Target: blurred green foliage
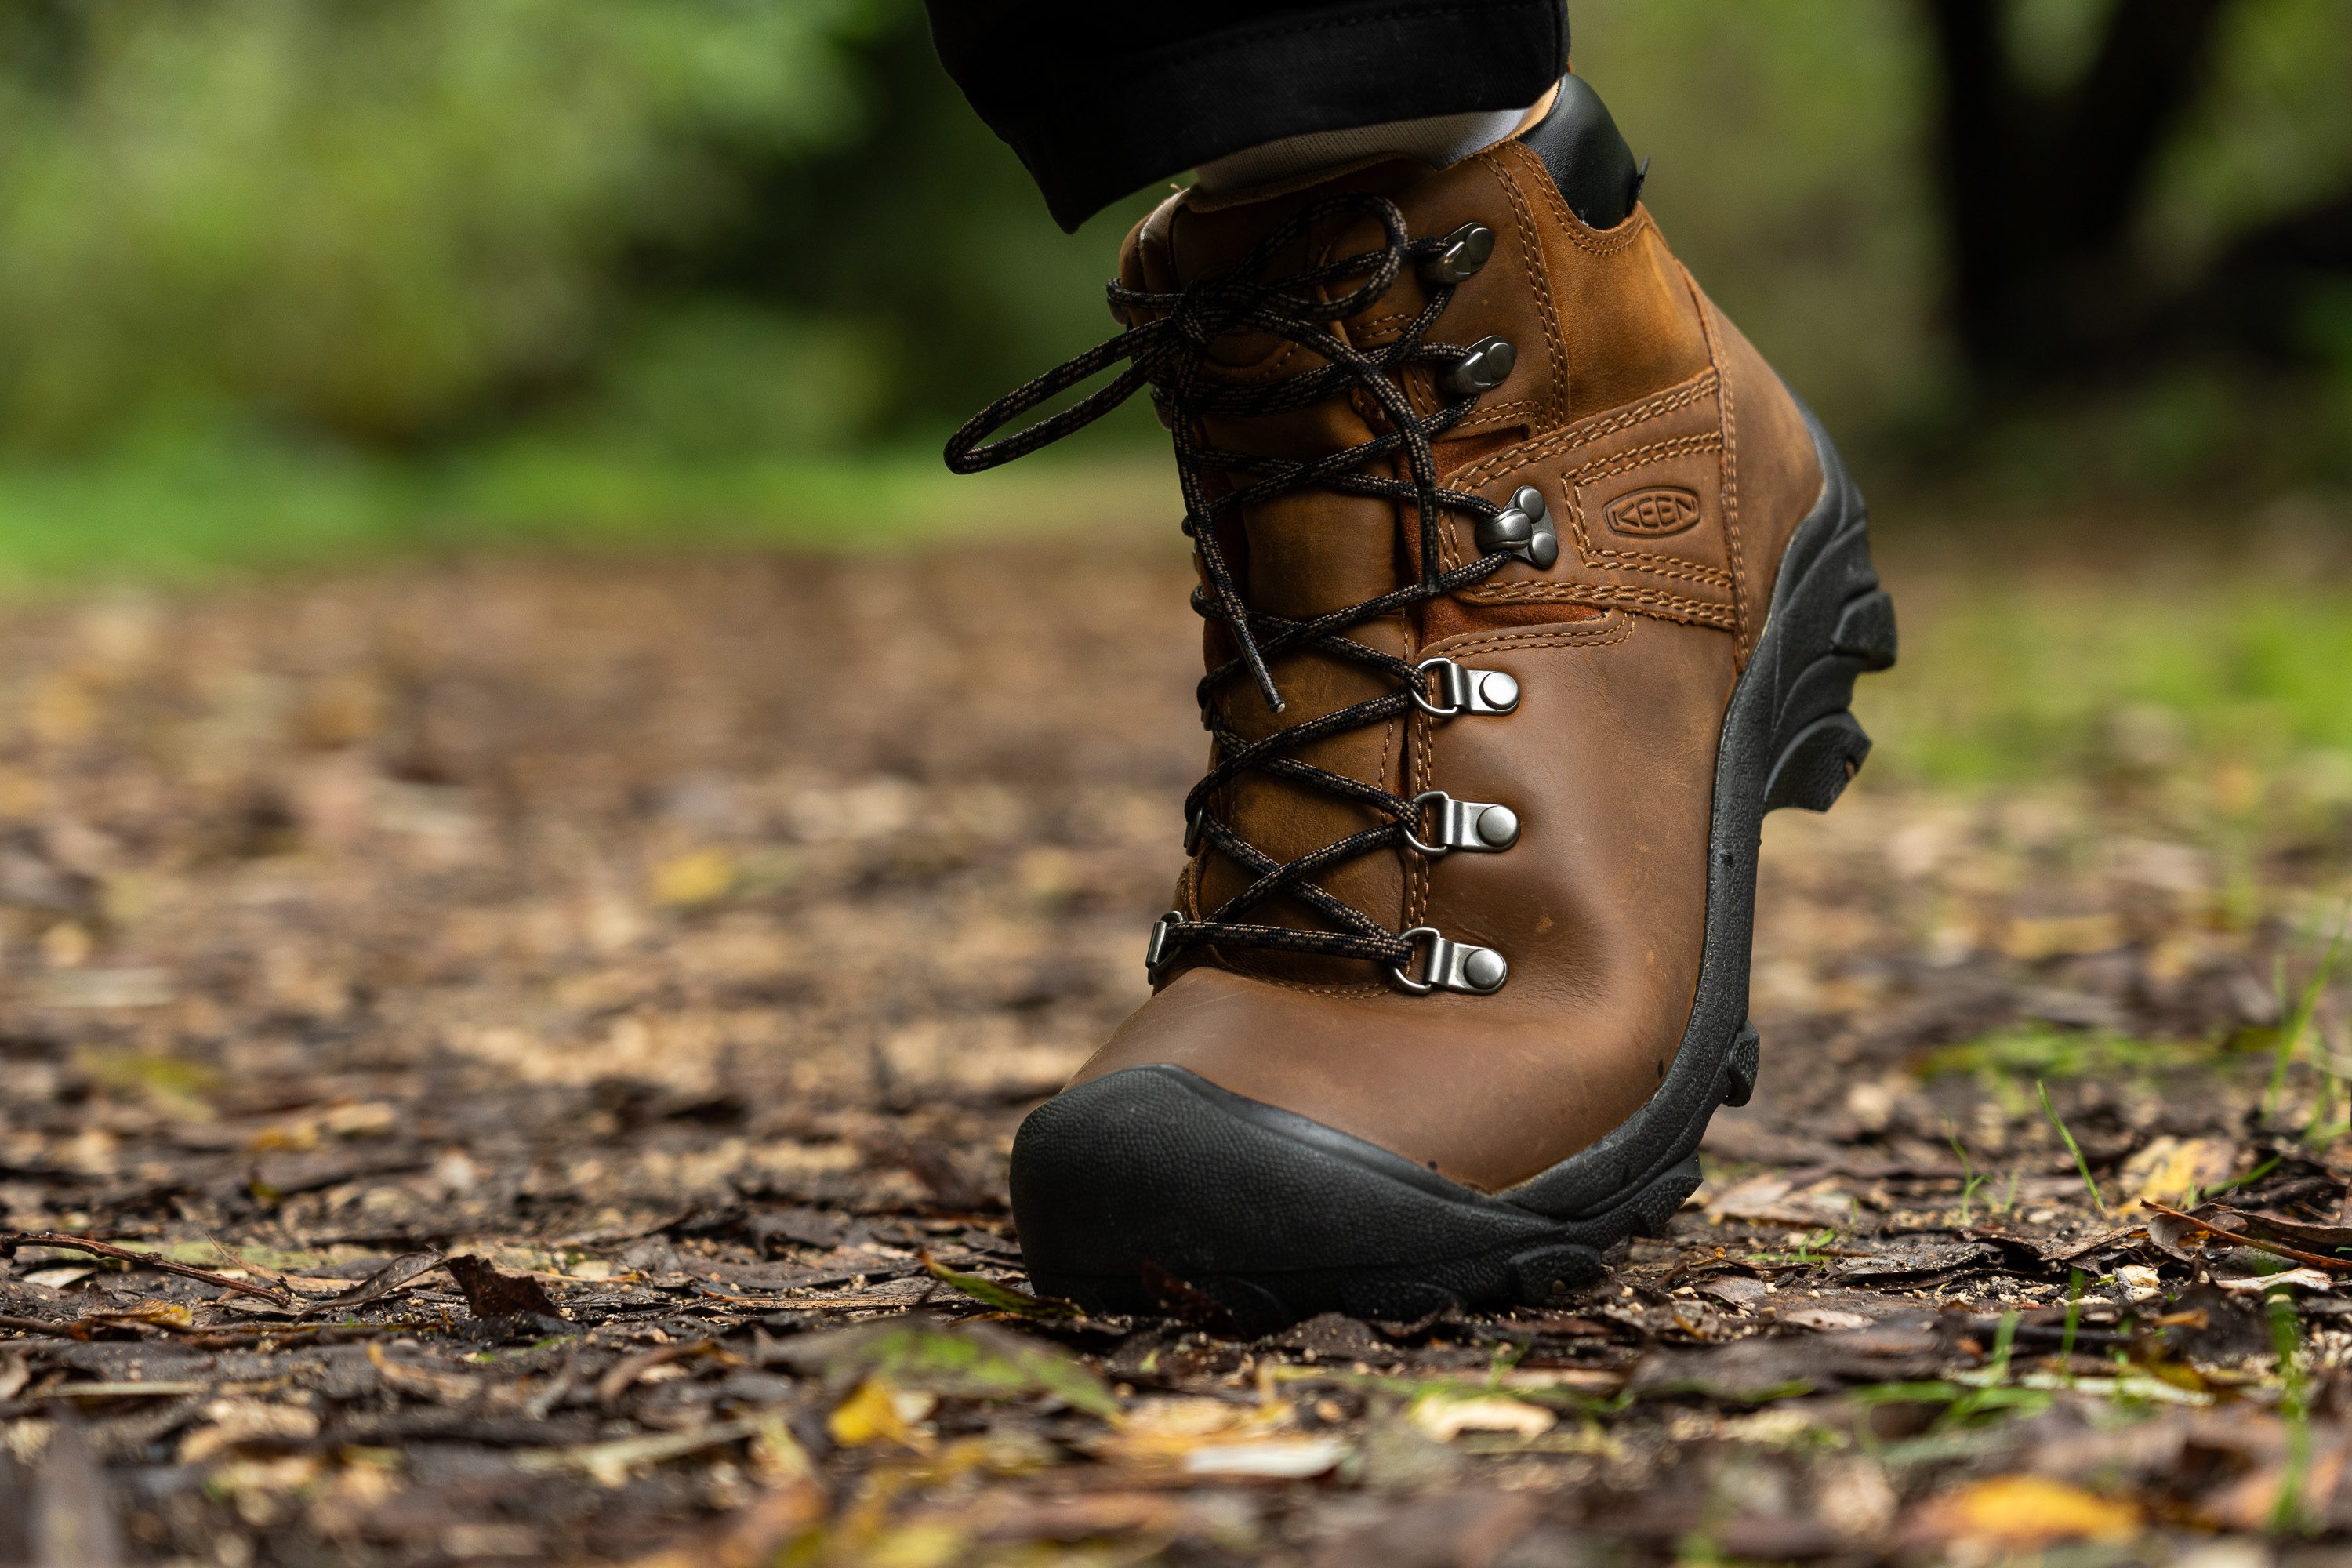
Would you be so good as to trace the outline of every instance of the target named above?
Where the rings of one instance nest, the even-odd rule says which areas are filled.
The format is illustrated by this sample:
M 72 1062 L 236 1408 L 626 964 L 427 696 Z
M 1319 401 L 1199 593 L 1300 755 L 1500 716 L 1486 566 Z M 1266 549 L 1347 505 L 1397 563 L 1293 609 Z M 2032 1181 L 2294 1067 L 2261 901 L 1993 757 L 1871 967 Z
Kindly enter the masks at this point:
M 0 12 L 0 439 L 35 450 L 82 449 L 156 422 L 253 421 L 382 447 L 470 432 L 603 373 L 630 341 L 635 250 L 707 236 L 742 208 L 749 167 L 814 155 L 856 129 L 853 44 L 869 20 L 862 0 L 16 0 Z M 766 322 L 744 344 L 789 367 L 803 349 L 803 334 Z M 653 386 L 703 330 L 686 321 L 651 343 Z M 812 398 L 794 422 L 824 435 L 830 412 Z
M 2341 557 L 2273 546 L 2231 558 L 2171 549 L 2164 574 L 2045 568 L 2015 582 L 1980 563 L 1945 563 L 1939 582 L 1916 571 L 1895 584 L 1913 615 L 1898 669 L 1856 698 L 1867 727 L 1885 743 L 1890 770 L 1941 784 L 1989 783 L 2037 773 L 2093 778 L 2119 792 L 2162 784 L 2229 791 L 2209 770 L 2225 767 L 2294 778 L 2303 795 L 2352 809 L 2352 705 L 2345 702 L 2346 671 L 2352 668 L 2352 598 Z M 2108 524 L 2108 547 L 2121 554 L 2129 533 Z M 2263 803 L 2249 798 L 2233 809 L 2251 812 Z M 1938 588 L 1965 584 L 1945 600 Z
M 914 0 L 11 0 L 0 16 L 0 461 L 142 461 L 214 442 L 332 489 L 387 460 L 533 465 L 561 447 L 665 473 L 801 454 L 924 450 L 980 402 L 1110 331 L 1100 291 L 1121 231 L 1154 197 L 1144 193 L 1068 238 L 1055 229 L 1014 158 L 979 124 L 936 65 Z M 2051 496 L 2072 485 L 2181 485 L 2256 471 L 2273 488 L 2352 482 L 2352 288 L 2313 309 L 2305 366 L 2178 365 L 2103 395 L 2009 409 L 1971 404 L 1939 309 L 1942 263 L 1928 142 L 1936 91 L 1919 6 L 1909 0 L 1809 0 L 1804 5 L 1726 6 L 1717 0 L 1573 0 L 1577 59 L 1653 167 L 1647 197 L 1680 252 L 1870 469 L 1951 476 L 1956 458 L 2015 491 Z M 2210 90 L 2160 172 L 2141 238 L 2169 274 L 2187 277 L 2245 227 L 2352 182 L 2352 6 L 2340 0 L 2234 0 Z M 2057 77 L 2078 68 L 2111 0 L 2021 0 L 2015 13 L 2027 58 Z M 1088 445 L 1158 439 L 1140 408 Z

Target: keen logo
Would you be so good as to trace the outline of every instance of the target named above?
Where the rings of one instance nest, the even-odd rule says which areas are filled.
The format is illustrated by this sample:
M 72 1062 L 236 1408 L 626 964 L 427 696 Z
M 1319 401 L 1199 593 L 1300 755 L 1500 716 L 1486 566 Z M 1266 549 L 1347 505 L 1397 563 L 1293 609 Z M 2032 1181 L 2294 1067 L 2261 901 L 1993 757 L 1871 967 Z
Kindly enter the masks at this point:
M 1629 493 L 1609 502 L 1602 514 L 1609 527 L 1618 534 L 1654 537 L 1675 534 L 1694 527 L 1701 518 L 1701 503 L 1697 495 L 1687 489 L 1672 487 L 1657 487 Z

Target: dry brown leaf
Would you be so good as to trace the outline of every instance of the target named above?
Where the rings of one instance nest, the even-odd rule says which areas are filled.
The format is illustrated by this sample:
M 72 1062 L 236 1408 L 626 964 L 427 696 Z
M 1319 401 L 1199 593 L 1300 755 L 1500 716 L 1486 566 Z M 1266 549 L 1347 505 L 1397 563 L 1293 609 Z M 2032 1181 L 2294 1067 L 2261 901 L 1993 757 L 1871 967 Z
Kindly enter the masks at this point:
M 202 1416 L 203 1424 L 188 1432 L 180 1444 L 177 1459 L 184 1464 L 199 1464 L 232 1449 L 249 1447 L 272 1447 L 303 1442 L 319 1435 L 320 1424 L 317 1412 L 303 1406 L 247 1399 L 219 1399 L 207 1404 Z
M 2110 910 L 2081 915 L 2040 917 L 2012 916 L 2002 929 L 1998 945 L 2005 956 L 2024 963 L 2110 952 L 2124 945 L 2128 936 L 2121 917 Z
M 478 1319 L 489 1320 L 516 1316 L 561 1317 L 560 1309 L 538 1281 L 526 1275 L 509 1274 L 471 1254 L 446 1258 L 443 1265 L 458 1284 L 471 1312 Z
M 386 1386 L 396 1392 L 443 1405 L 464 1407 L 483 1393 L 485 1381 L 478 1375 L 400 1359 L 388 1354 L 381 1344 L 370 1342 L 366 1353 Z

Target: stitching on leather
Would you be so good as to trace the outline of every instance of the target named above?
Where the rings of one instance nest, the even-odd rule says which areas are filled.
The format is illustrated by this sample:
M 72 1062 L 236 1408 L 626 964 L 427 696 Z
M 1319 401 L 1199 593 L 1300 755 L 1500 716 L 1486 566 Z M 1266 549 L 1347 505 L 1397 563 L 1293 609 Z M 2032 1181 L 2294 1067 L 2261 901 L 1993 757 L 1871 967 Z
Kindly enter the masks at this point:
M 1567 603 L 1623 606 L 1672 619 L 1736 630 L 1734 606 L 1643 586 L 1538 582 L 1507 585 L 1473 592 L 1463 595 L 1478 603 Z
M 1529 182 L 1537 185 L 1566 238 L 1581 248 L 1597 256 L 1611 256 L 1629 247 L 1653 224 L 1645 206 L 1637 203 L 1632 218 L 1619 226 L 1624 232 L 1594 230 L 1571 211 L 1538 154 L 1515 140 L 1504 142 L 1486 154 L 1515 157 L 1535 166 Z
M 1348 997 L 1386 996 L 1394 994 L 1388 985 L 1378 984 L 1314 984 L 1283 978 L 1232 963 L 1225 963 L 1222 966 L 1244 978 L 1296 993 L 1316 995 Z M 1218 949 L 1211 948 L 1206 951 L 1223 952 Z
M 1410 714 L 1403 724 L 1392 721 L 1382 728 L 1382 751 L 1378 777 L 1382 787 L 1388 787 L 1389 776 L 1387 771 L 1392 748 L 1399 750 L 1400 782 L 1409 782 L 1415 765 L 1414 752 L 1411 746 Z M 1402 858 L 1402 880 L 1401 911 L 1409 926 L 1413 895 L 1412 880 L 1415 868 L 1412 862 L 1419 858 L 1400 846 L 1394 852 Z M 1401 748 L 1396 745 L 1401 737 L 1405 742 Z M 1399 793 L 1411 794 L 1410 789 Z
M 1448 482 L 1459 488 L 1472 489 L 1494 478 L 1599 438 L 1658 418 L 1686 406 L 1713 391 L 1718 377 L 1711 367 L 1689 380 L 1648 399 L 1585 420 L 1490 457 L 1450 477 Z
M 1719 430 L 1674 437 L 1628 448 L 1563 471 L 1563 478 L 1579 484 L 1610 477 L 1694 451 L 1712 449 L 1722 443 Z
M 1728 377 L 1722 374 L 1724 358 L 1717 333 L 1714 308 L 1685 267 L 1682 273 L 1696 306 L 1711 361 L 1718 372 L 1720 423 L 1722 432 L 1721 493 L 1727 561 L 1730 565 L 1736 668 L 1744 668 L 1748 644 L 1747 574 L 1738 522 L 1737 479 L 1737 437 L 1734 396 Z
M 1593 620 L 1575 624 L 1570 627 L 1550 626 L 1526 631 L 1470 633 L 1434 646 L 1447 655 L 1478 651 L 1515 651 L 1537 648 L 1581 646 L 1604 647 L 1622 642 L 1630 637 L 1633 623 L 1629 615 L 1612 610 Z
M 1490 164 L 1488 170 L 1511 206 L 1519 233 L 1529 289 L 1537 305 L 1551 364 L 1551 394 L 1545 413 L 1555 421 L 1564 419 L 1568 404 L 1568 363 L 1563 334 L 1548 279 L 1543 273 L 1541 240 L 1532 211 L 1517 181 L 1508 177 L 1498 165 Z M 1543 184 L 1550 186 L 1549 172 L 1544 173 Z
M 1541 416 L 1541 410 L 1533 399 L 1520 399 L 1482 407 L 1476 416 L 1465 421 L 1448 433 L 1449 437 L 1457 439 L 1465 435 L 1477 433 L 1481 427 L 1512 423 L 1512 416 L 1526 415 Z

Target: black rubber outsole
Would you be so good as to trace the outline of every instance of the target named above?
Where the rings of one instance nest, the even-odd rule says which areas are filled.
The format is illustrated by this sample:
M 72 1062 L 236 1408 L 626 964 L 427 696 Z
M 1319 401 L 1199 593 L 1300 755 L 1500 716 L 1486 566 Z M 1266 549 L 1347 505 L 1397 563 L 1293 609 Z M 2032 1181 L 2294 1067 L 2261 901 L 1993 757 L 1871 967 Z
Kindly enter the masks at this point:
M 1895 611 L 1870 563 L 1864 504 L 1826 436 L 1807 414 L 1825 475 L 1822 494 L 1785 550 L 1765 628 L 1731 698 L 1717 753 L 1705 942 L 1694 1010 L 1666 1079 L 1640 1110 L 1596 1143 L 1526 1182 L 1492 1195 L 1458 1184 L 1365 1141 L 1223 1089 L 1172 1065 L 1127 1068 L 1061 1094 L 1024 1120 L 1013 1150 L 1011 1195 L 1033 1283 L 1100 1313 L 1165 1310 L 1171 1279 L 1213 1300 L 1244 1329 L 1262 1332 L 1325 1310 L 1384 1321 L 1414 1321 L 1446 1308 L 1548 1303 L 1599 1277 L 1605 1250 L 1635 1234 L 1657 1234 L 1700 1182 L 1697 1144 L 1717 1105 L 1746 1103 L 1759 1070 L 1759 1038 L 1747 1016 L 1757 856 L 1763 816 L 1783 805 L 1827 811 L 1864 760 L 1872 743 L 1848 710 L 1854 679 L 1895 660 Z

